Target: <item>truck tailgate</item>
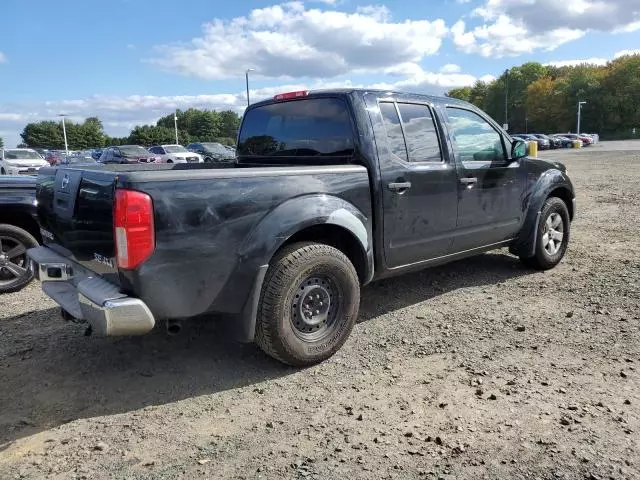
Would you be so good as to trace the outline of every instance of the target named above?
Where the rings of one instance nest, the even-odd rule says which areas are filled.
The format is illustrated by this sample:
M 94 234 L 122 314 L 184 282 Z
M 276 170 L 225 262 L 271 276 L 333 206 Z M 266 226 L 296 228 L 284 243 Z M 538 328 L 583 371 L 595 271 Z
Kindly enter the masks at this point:
M 46 245 L 60 254 L 80 264 L 87 269 L 107 277 L 108 281 L 118 284 L 118 273 L 115 257 L 115 250 L 113 226 L 113 203 L 117 173 L 112 171 L 65 168 L 44 168 L 39 171 L 37 191 L 38 214 L 43 240 Z

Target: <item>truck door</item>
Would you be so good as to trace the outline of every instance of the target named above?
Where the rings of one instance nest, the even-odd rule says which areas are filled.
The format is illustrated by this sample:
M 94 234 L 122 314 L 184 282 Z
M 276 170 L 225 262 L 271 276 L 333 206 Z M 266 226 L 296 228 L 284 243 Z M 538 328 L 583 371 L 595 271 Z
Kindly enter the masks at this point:
M 458 218 L 455 238 L 452 249 L 453 253 L 496 244 L 512 238 L 518 233 L 523 213 L 522 207 L 523 203 L 522 196 L 524 183 L 523 170 L 519 161 L 510 161 L 508 153 L 510 149 L 505 137 L 490 121 L 471 109 L 455 106 L 446 107 L 448 129 L 455 154 L 459 180 Z
M 446 255 L 450 249 L 457 216 L 457 179 L 455 166 L 450 160 L 431 104 L 381 100 L 369 110 L 374 128 L 380 166 L 380 188 L 383 204 L 384 255 L 387 268 L 397 268 Z

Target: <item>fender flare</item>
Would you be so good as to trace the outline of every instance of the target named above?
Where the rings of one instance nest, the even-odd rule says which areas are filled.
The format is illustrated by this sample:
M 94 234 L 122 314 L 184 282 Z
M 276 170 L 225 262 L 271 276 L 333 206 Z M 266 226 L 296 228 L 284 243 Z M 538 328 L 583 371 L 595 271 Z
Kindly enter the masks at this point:
M 565 189 L 573 195 L 573 188 L 571 184 L 560 170 L 552 169 L 543 173 L 531 189 L 528 198 L 528 205 L 524 221 L 516 239 L 512 244 L 509 249 L 512 254 L 524 257 L 532 257 L 535 253 L 537 237 L 536 233 L 539 225 L 541 212 L 544 203 L 555 190 L 561 189 Z M 572 209 L 571 204 L 566 207 Z
M 263 283 L 271 260 L 277 251 L 294 235 L 308 228 L 320 225 L 331 225 L 339 227 L 350 233 L 358 242 L 366 259 L 366 274 L 364 284 L 372 279 L 374 272 L 372 233 L 369 219 L 358 209 L 346 200 L 328 194 L 314 194 L 294 198 L 284 202 L 266 215 L 246 238 L 238 252 L 242 268 L 253 280 L 251 290 L 241 314 L 239 340 L 249 342 L 254 340 L 257 313 Z

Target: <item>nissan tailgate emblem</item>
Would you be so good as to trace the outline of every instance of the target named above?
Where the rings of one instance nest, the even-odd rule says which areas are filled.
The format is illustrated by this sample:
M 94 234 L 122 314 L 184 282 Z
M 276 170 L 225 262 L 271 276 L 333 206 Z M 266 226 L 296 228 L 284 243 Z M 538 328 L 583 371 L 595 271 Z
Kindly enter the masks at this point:
M 63 190 L 67 190 L 68 186 L 69 186 L 70 178 L 68 174 L 65 174 L 61 182 L 61 189 Z

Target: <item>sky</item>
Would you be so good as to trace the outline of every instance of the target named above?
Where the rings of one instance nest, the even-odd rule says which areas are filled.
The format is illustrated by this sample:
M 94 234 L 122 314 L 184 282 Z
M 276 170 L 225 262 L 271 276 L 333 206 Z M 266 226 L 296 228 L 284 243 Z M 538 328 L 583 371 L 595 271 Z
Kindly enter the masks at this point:
M 626 53 L 640 53 L 640 0 L 385 0 L 303 0 L 279 2 L 275 0 L 75 0 L 2 0 L 0 11 L 0 136 L 10 148 L 20 142 L 19 134 L 28 122 L 56 119 L 61 113 L 78 122 L 89 116 L 98 116 L 111 136 L 124 136 L 137 124 L 152 123 L 176 108 L 233 109 L 241 113 L 246 104 L 245 73 L 248 68 L 251 101 L 294 90 L 354 86 L 436 94 L 498 76 L 507 68 L 529 61 L 560 65 L 588 62 L 603 64 Z

